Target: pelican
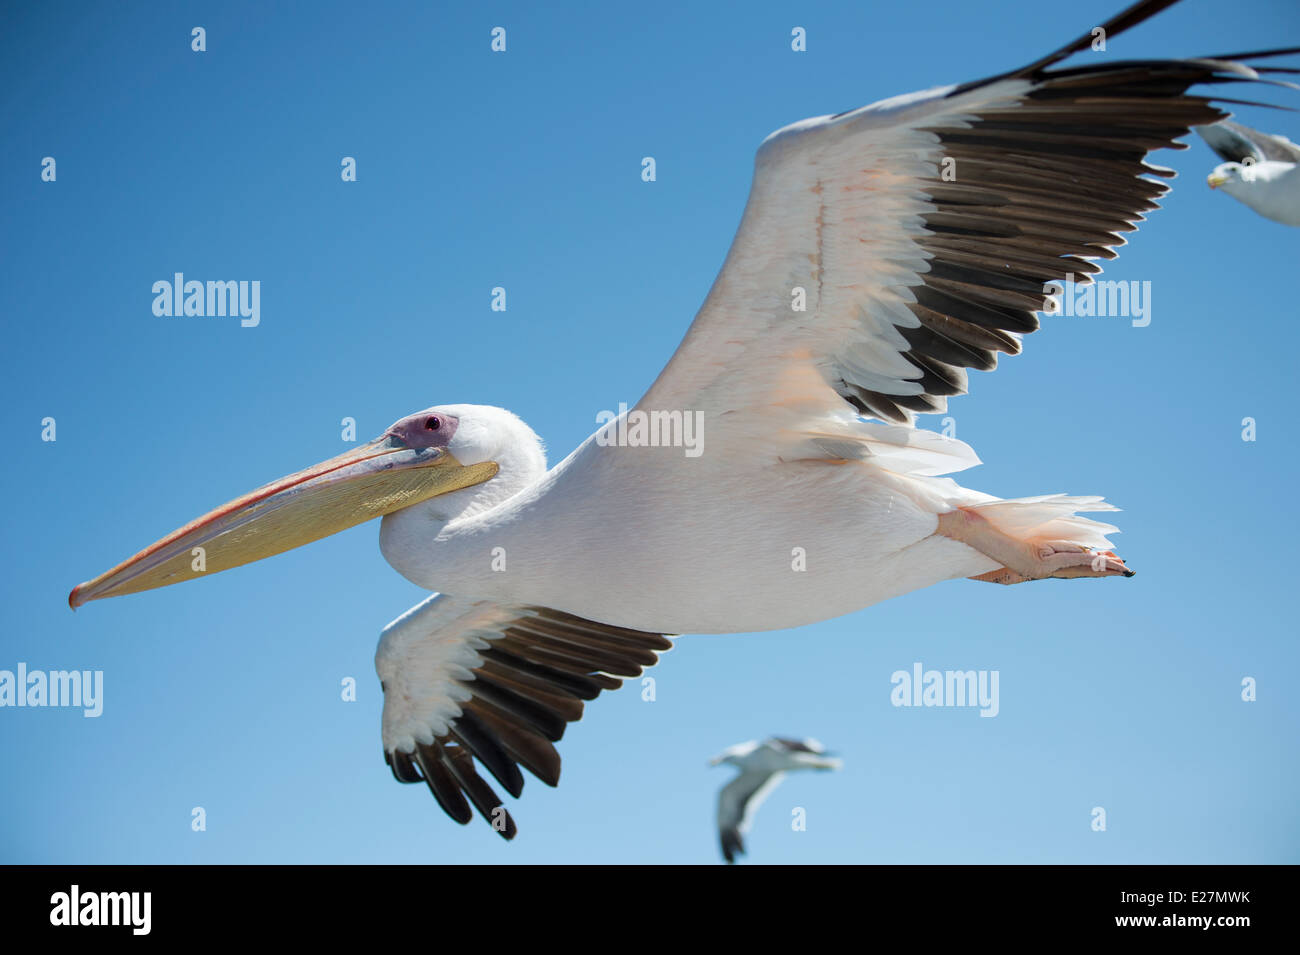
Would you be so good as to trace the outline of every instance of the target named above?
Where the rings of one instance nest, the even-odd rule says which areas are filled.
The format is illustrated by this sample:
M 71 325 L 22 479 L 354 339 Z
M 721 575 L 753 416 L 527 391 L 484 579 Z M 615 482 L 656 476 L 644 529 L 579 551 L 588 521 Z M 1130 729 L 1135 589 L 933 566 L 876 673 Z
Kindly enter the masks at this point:
M 383 692 L 382 735 L 385 758 L 398 781 L 426 784 L 443 810 L 463 824 L 478 812 L 506 839 L 517 825 L 479 767 L 515 798 L 524 787 L 521 769 L 554 786 L 561 770 L 555 744 L 591 699 L 655 663 L 674 635 L 798 628 L 956 577 L 1011 584 L 1040 579 L 1132 576 L 1105 536 L 1116 529 L 1079 514 L 1113 509 L 1099 497 L 1054 494 L 1007 500 L 962 487 L 945 475 L 979 463 L 966 443 L 914 427 L 916 414 L 946 410 L 948 397 L 967 392 L 968 369 L 990 370 L 1036 328 L 1046 285 L 1072 273 L 1088 280 L 1167 189 L 1145 155 L 1226 114 L 1188 89 L 1198 83 L 1271 82 L 1246 63 L 1289 50 L 1214 59 L 1120 61 L 1106 55 L 1077 68 L 1051 68 L 1092 43 L 1092 30 L 1039 60 L 991 78 L 926 90 L 780 128 L 760 145 L 747 207 L 721 270 L 676 353 L 641 399 L 549 470 L 539 437 L 516 415 L 496 407 L 443 403 L 402 418 L 373 441 L 231 501 L 185 525 L 69 594 L 71 606 L 193 579 L 285 551 L 378 516 L 381 553 L 394 570 L 434 594 L 384 628 L 375 657 Z M 1103 25 L 1111 40 L 1174 1 L 1143 0 Z M 682 446 L 686 421 L 697 422 L 691 448 Z
M 741 771 L 719 792 L 717 816 L 721 849 L 726 863 L 734 863 L 737 855 L 746 853 L 743 837 L 751 827 L 755 813 L 761 804 L 781 782 L 787 772 L 803 769 L 836 770 L 842 768 L 842 761 L 832 757 L 816 739 L 796 740 L 773 736 L 761 741 L 754 740 L 732 746 L 710 761 L 710 765 L 733 765 Z
M 1225 162 L 1216 167 L 1206 179 L 1211 188 L 1220 188 L 1264 217 L 1287 225 L 1300 226 L 1300 147 L 1286 137 L 1269 134 L 1224 119 L 1217 124 L 1195 128 L 1198 134 Z

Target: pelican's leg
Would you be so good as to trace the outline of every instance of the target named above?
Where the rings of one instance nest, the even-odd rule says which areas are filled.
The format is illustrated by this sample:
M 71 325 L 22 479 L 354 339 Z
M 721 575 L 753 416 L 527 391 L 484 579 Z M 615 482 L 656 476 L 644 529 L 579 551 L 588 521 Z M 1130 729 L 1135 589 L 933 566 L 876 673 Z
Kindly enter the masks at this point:
M 1001 567 L 969 579 L 1009 585 L 1037 579 L 1122 576 L 1130 577 L 1135 574 L 1111 551 L 1095 551 L 1074 542 L 1051 540 L 1021 540 L 1000 531 L 974 509 L 960 508 L 939 515 L 937 534 L 959 541 L 1000 563 Z

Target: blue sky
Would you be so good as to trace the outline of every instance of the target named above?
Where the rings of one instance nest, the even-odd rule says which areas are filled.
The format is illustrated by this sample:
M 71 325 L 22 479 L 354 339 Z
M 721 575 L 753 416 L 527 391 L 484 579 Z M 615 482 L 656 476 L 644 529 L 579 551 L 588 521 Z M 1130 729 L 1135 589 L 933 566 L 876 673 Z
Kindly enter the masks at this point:
M 654 703 L 631 687 L 599 699 L 566 735 L 560 788 L 527 782 L 514 844 L 446 819 L 422 788 L 397 785 L 382 762 L 373 650 L 381 627 L 424 596 L 383 563 L 374 524 L 208 580 L 67 610 L 68 590 L 217 503 L 342 450 L 340 419 L 355 417 L 362 438 L 431 403 L 488 402 L 519 412 L 559 459 L 595 428 L 597 411 L 636 401 L 676 346 L 720 265 L 744 204 L 754 148 L 775 127 L 924 87 L 996 73 L 1034 59 L 1118 11 L 1121 0 L 947 2 L 802 4 L 500 5 L 482 13 L 451 4 L 8 4 L 0 34 L 5 315 L 2 429 L 7 438 L 0 669 L 103 669 L 105 711 L 0 708 L 0 860 L 15 862 L 716 862 L 713 800 L 727 773 L 705 765 L 725 745 L 770 733 L 817 736 L 846 759 L 842 773 L 792 778 L 766 804 L 749 839 L 750 862 L 1300 862 L 1294 492 L 1300 426 L 1290 408 L 1298 338 L 1294 277 L 1300 232 L 1266 221 L 1203 183 L 1216 160 L 1204 144 L 1156 157 L 1182 175 L 1106 277 L 1152 282 L 1152 324 L 1135 329 L 1126 318 L 1048 318 L 1025 350 L 951 404 L 958 434 L 988 462 L 961 481 L 992 494 L 1101 493 L 1121 507 L 1119 549 L 1139 576 L 1002 588 L 958 580 L 795 632 L 682 638 L 657 669 Z M 1110 44 L 1112 57 L 1192 55 L 1300 43 L 1300 12 L 1291 0 L 1246 0 L 1225 17 L 1222 3 L 1190 0 Z M 927 668 L 999 670 L 1000 713 L 890 706 L 890 675 L 920 660 Z M 192 278 L 260 280 L 262 322 L 154 316 L 152 284 L 179 271 Z M 1240 120 L 1300 139 L 1297 115 L 1244 108 Z M 491 27 L 507 28 L 507 53 L 489 52 Z M 808 52 L 790 51 L 791 27 L 807 28 Z M 340 181 L 342 157 L 356 157 L 358 182 Z M 642 156 L 657 158 L 657 182 L 640 180 Z M 489 309 L 492 287 L 507 288 L 507 312 Z M 190 50 L 191 27 L 207 29 L 207 52 Z M 359 700 L 340 700 L 342 678 L 357 679 Z M 1242 678 L 1257 679 L 1258 700 L 1240 700 Z M 807 810 L 807 831 L 791 831 L 791 808 Z M 44 156 L 56 158 L 57 181 L 40 181 Z M 206 809 L 207 831 L 190 831 L 194 806 Z M 57 419 L 57 441 L 41 441 L 43 418 Z M 1256 418 L 1257 441 L 1242 441 L 1242 418 Z M 1107 810 L 1106 832 L 1089 828 L 1095 806 Z

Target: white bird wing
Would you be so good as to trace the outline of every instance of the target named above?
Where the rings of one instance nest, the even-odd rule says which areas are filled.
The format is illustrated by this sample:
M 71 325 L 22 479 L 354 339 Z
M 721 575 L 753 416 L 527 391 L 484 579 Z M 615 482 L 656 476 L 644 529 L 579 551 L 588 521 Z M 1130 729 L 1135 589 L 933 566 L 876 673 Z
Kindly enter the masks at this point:
M 799 122 L 768 137 L 758 152 L 751 192 L 736 236 L 719 275 L 676 353 L 638 405 L 641 410 L 700 409 L 713 427 L 753 427 L 747 421 L 767 422 L 769 435 L 781 428 L 815 432 L 812 420 L 856 412 L 910 425 L 916 413 L 945 411 L 948 396 L 967 391 L 967 368 L 993 369 L 999 353 L 1018 353 L 1022 335 L 1036 329 L 1047 285 L 1072 273 L 1082 282 L 1101 269 L 1091 260 L 1108 257 L 1169 187 L 1146 176 L 1174 174 L 1143 162 L 1148 151 L 1170 146 L 1192 126 L 1214 122 L 1226 115 L 1204 98 L 1185 95 L 1194 84 L 1264 79 L 1238 61 L 1099 61 L 1076 69 L 1045 68 L 1092 43 L 1091 32 L 1042 60 L 999 77 L 911 94 L 838 115 Z M 1105 24 L 1109 39 L 1168 5 L 1170 0 L 1148 0 Z M 847 457 L 841 434 L 829 439 L 829 456 Z
M 789 753 L 823 754 L 826 748 L 817 740 L 813 738 L 796 739 L 792 738 L 774 736 L 767 739 L 767 744 L 779 750 Z
M 718 801 L 718 823 L 720 842 L 723 855 L 728 864 L 734 862 L 736 856 L 745 852 L 743 838 L 752 826 L 754 816 L 759 806 L 784 778 L 785 772 L 773 772 L 744 770 L 720 790 Z
M 807 769 L 830 770 L 842 768 L 842 761 L 827 754 L 824 746 L 817 739 L 807 738 L 801 740 L 773 736 L 766 741 L 768 746 L 785 757 L 789 762 L 789 769 Z
M 506 839 L 514 837 L 515 824 L 495 793 L 474 767 L 475 757 L 512 796 L 519 797 L 523 787 L 522 766 L 551 787 L 558 783 L 561 762 L 553 744 L 561 739 L 567 723 L 581 718 L 584 703 L 657 662 L 658 654 L 672 647 L 665 636 L 600 624 L 547 608 L 503 605 L 435 594 L 384 628 L 375 659 L 384 694 L 382 733 L 386 760 L 399 782 L 426 782 L 441 808 L 464 825 L 474 816 L 469 803 Z
M 1219 156 L 1229 162 L 1241 162 L 1247 158 L 1260 162 L 1271 160 L 1292 163 L 1300 163 L 1300 147 L 1285 137 L 1267 133 L 1227 120 L 1210 126 L 1198 127 L 1196 131 Z

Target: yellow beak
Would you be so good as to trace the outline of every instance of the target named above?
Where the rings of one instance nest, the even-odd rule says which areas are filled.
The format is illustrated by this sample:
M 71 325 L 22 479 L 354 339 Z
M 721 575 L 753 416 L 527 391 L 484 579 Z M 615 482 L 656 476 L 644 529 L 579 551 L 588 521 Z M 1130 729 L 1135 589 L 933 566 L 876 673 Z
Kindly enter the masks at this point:
M 91 600 L 157 588 L 229 569 L 307 544 L 369 520 L 443 494 L 484 482 L 498 473 L 495 461 L 463 467 L 445 448 L 410 449 L 400 438 L 387 434 L 374 441 L 245 494 L 183 526 L 107 572 L 74 588 L 68 599 L 73 610 Z
M 1218 173 L 1212 173 L 1207 178 L 1207 183 L 1212 189 L 1220 186 L 1228 181 L 1228 177 Z

